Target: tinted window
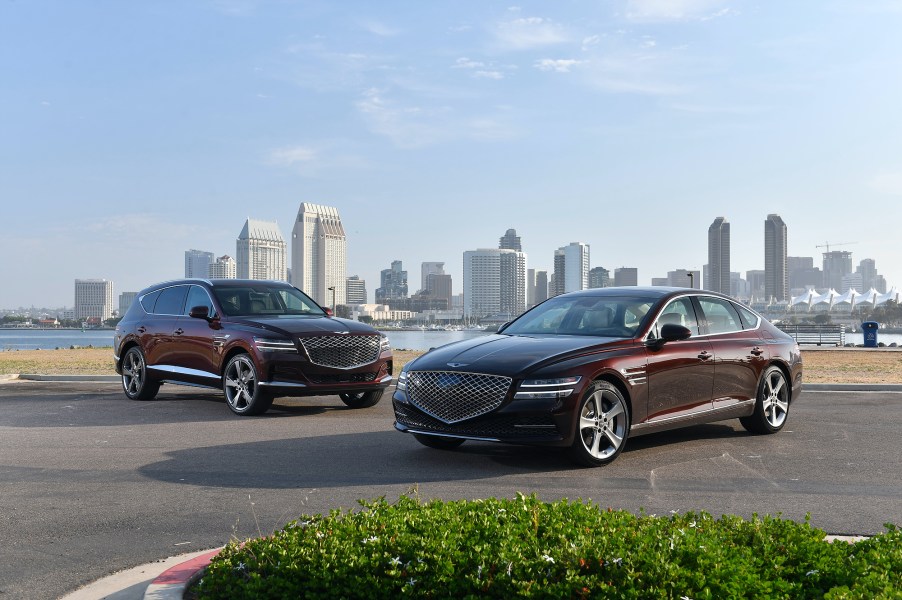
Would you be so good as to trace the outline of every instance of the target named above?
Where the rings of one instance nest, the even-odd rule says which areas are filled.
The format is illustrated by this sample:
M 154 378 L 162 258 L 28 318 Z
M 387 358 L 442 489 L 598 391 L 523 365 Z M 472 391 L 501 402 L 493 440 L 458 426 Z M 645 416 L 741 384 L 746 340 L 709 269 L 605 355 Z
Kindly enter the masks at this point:
M 185 301 L 189 286 L 183 286 L 166 287 L 161 293 L 154 307 L 154 314 L 175 315 L 182 315 L 185 304 Z
M 581 335 L 612 337 L 632 337 L 654 302 L 643 298 L 576 296 L 572 297 L 562 296 L 547 301 L 523 315 L 504 329 L 503 334 L 548 334 Z
M 760 319 L 757 314 L 756 314 L 749 309 L 741 305 L 733 304 L 739 313 L 743 324 L 744 329 L 753 329 L 757 327 Z
M 208 294 L 204 288 L 196 285 L 192 285 L 189 290 L 186 304 L 185 305 L 184 314 L 188 315 L 191 309 L 197 306 L 206 306 L 208 309 L 208 315 L 211 316 L 215 313 L 212 303 Z
M 664 325 L 670 323 L 680 325 L 689 328 L 693 336 L 699 335 L 698 323 L 692 303 L 689 298 L 679 298 L 666 306 L 659 316 L 655 327 L 652 331 L 652 337 L 656 338 L 660 337 L 660 328 Z
M 214 286 L 213 291 L 225 315 L 232 316 L 247 315 L 259 315 L 277 317 L 303 315 L 313 315 L 320 316 L 325 314 L 321 308 L 311 299 L 295 288 L 282 286 L 273 286 L 262 283 L 254 286 Z
M 700 297 L 698 299 L 708 325 L 708 329 L 710 334 L 733 332 L 742 330 L 742 326 L 738 315 L 732 303 L 724 299 L 709 297 Z
M 153 313 L 155 304 L 161 292 L 158 290 L 145 295 L 141 299 L 141 304 L 144 309 L 147 313 Z

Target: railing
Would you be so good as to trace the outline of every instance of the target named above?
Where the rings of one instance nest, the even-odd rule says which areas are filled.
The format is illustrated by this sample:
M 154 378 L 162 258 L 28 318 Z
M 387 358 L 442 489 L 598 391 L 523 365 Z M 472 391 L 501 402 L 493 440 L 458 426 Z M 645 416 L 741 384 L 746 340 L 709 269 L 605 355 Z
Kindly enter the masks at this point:
M 791 336 L 800 344 L 808 344 L 841 346 L 845 345 L 845 325 L 799 325 L 781 324 L 777 326 L 783 331 Z

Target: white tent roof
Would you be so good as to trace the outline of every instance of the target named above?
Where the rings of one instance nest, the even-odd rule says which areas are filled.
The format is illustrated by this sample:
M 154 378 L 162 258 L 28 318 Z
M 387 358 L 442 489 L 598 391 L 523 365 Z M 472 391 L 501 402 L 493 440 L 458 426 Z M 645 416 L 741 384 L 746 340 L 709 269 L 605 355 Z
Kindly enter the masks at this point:
M 886 293 L 877 296 L 875 302 L 878 305 L 883 304 L 891 300 L 897 303 L 900 301 L 900 291 L 894 287 Z
M 796 297 L 792 298 L 790 302 L 790 306 L 794 306 L 802 304 L 806 304 L 810 306 L 812 300 L 817 294 L 816 290 L 812 289 L 808 289 L 805 293 Z
M 832 306 L 834 303 L 836 298 L 841 295 L 832 288 L 831 287 L 828 291 L 821 295 L 812 298 L 811 303 L 813 305 L 824 303 L 830 304 Z
M 876 297 L 880 294 L 873 287 L 868 291 L 861 294 L 853 301 L 853 308 L 861 304 L 868 303 L 874 304 Z
M 849 290 L 834 299 L 834 304 L 847 303 L 854 306 L 854 302 L 856 298 L 861 295 L 858 291 L 851 287 Z

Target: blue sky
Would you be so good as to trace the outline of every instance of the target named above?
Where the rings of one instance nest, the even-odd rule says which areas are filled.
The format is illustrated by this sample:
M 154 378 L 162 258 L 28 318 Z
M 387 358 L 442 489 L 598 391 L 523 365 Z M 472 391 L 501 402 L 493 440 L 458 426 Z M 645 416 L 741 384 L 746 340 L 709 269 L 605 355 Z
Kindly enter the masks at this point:
M 463 251 L 496 245 L 508 227 L 520 233 L 530 268 L 551 269 L 554 249 L 574 241 L 591 244 L 591 266 L 639 268 L 640 285 L 677 268 L 700 269 L 707 259 L 706 228 L 719 215 L 732 222 L 732 271 L 763 268 L 763 223 L 768 213 L 780 213 L 789 228 L 789 255 L 819 257 L 825 241 L 852 252 L 854 263 L 872 257 L 891 285 L 902 286 L 902 1 L 805 1 L 633 0 L 544 2 L 168 1 L 152 2 L 3 0 L 0 4 L 0 193 L 4 226 L 0 246 L 0 307 L 73 305 L 74 278 L 111 278 L 117 293 L 183 275 L 184 250 L 195 248 L 234 256 L 236 239 L 247 217 L 279 222 L 287 241 L 301 201 L 338 206 L 348 234 L 348 270 L 365 278 L 371 298 L 381 270 L 400 258 L 417 290 L 421 261 L 443 261 L 461 292 Z

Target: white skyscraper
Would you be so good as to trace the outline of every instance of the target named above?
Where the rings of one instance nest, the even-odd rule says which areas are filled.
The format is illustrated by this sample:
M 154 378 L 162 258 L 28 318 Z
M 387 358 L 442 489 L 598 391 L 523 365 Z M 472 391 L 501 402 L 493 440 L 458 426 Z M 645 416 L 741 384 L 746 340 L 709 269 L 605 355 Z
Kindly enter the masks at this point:
M 588 244 L 577 242 L 572 242 L 567 246 L 557 249 L 554 254 L 554 274 L 555 286 L 554 295 L 581 290 L 589 288 L 589 280 L 590 249 Z
M 75 318 L 80 319 L 96 318 L 102 320 L 112 318 L 114 308 L 113 301 L 114 295 L 113 282 L 105 279 L 75 279 Z
M 500 314 L 508 315 L 510 319 L 517 316 L 526 309 L 526 282 L 527 258 L 525 253 L 508 249 L 480 249 L 464 252 L 463 276 L 464 315 L 478 317 Z
M 237 257 L 237 274 L 239 279 L 280 280 L 284 282 L 287 278 L 286 255 L 286 244 L 277 223 L 248 219 L 245 224 L 236 243 Z
M 208 276 L 211 279 L 235 279 L 237 276 L 237 265 L 235 260 L 231 256 L 225 255 L 218 258 L 209 265 Z
M 334 297 L 340 301 L 346 298 L 347 264 L 347 240 L 337 208 L 308 203 L 301 203 L 292 233 L 292 253 L 291 272 L 292 284 L 302 290 L 323 306 L 330 306 L 333 295 L 329 288 L 334 287 Z
M 192 249 L 185 252 L 185 269 L 184 273 L 186 278 L 207 278 L 210 264 L 214 261 L 214 254 L 210 252 Z

